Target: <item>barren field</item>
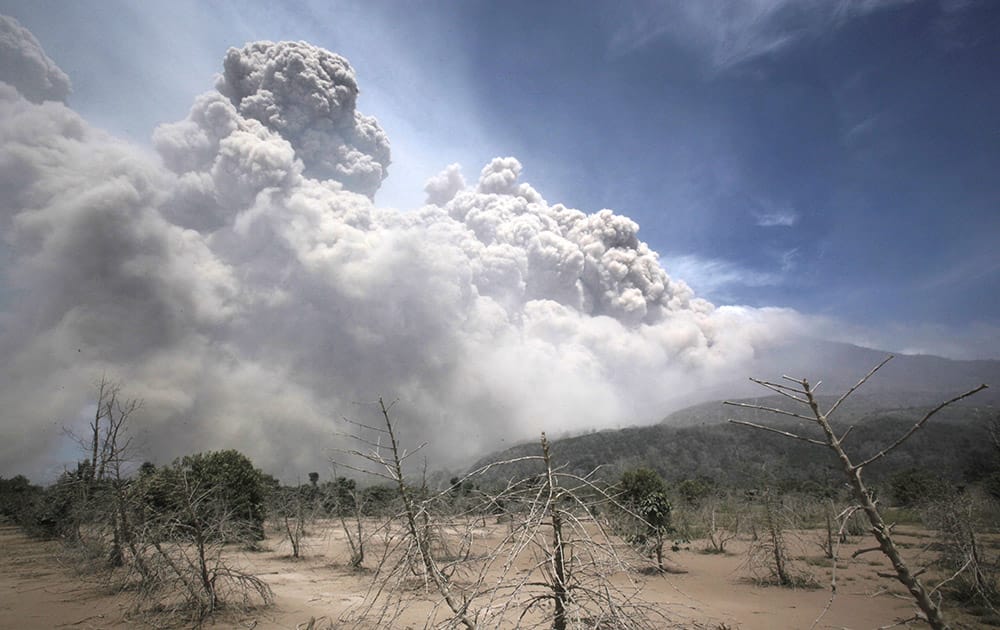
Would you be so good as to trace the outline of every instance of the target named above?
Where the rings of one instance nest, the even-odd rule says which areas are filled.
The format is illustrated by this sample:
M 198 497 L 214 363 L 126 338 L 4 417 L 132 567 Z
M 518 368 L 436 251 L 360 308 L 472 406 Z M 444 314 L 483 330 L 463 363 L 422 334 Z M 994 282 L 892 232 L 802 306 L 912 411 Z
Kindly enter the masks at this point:
M 624 585 L 634 579 L 644 599 L 666 615 L 669 627 L 762 629 L 811 627 L 830 600 L 830 567 L 818 547 L 820 532 L 800 532 L 791 545 L 797 568 L 808 570 L 820 587 L 792 589 L 758 585 L 753 581 L 745 552 L 748 541 L 733 541 L 727 554 L 703 554 L 701 541 L 694 541 L 667 555 L 670 565 L 680 573 L 646 575 L 642 572 L 614 577 Z M 329 627 L 380 627 L 374 620 L 347 625 L 342 621 L 364 603 L 373 570 L 354 571 L 346 565 L 349 555 L 343 532 L 332 522 L 312 526 L 302 559 L 291 559 L 288 544 L 272 532 L 260 551 L 231 550 L 230 561 L 263 577 L 275 592 L 275 604 L 269 608 L 231 613 L 213 620 L 209 626 L 228 628 L 297 628 L 314 618 Z M 100 576 L 76 565 L 57 543 L 29 540 L 12 527 L 2 527 L 0 536 L 5 553 L 0 558 L 0 585 L 3 595 L 0 607 L 0 628 L 125 628 L 162 626 L 165 620 L 133 615 L 131 596 L 102 583 Z M 878 553 L 866 554 L 855 560 L 848 560 L 855 549 L 872 545 L 872 540 L 856 539 L 841 549 L 837 576 L 838 592 L 816 628 L 876 628 L 889 626 L 913 616 L 914 610 L 898 583 L 876 574 L 891 569 Z M 393 622 L 382 622 L 383 627 L 422 628 L 434 613 L 436 596 L 417 587 Z M 922 531 L 902 530 L 900 540 L 914 560 L 928 541 Z M 484 545 L 503 534 L 506 525 L 489 524 L 479 532 Z M 369 549 L 369 559 L 379 555 L 373 542 Z M 909 627 L 923 627 L 911 621 Z

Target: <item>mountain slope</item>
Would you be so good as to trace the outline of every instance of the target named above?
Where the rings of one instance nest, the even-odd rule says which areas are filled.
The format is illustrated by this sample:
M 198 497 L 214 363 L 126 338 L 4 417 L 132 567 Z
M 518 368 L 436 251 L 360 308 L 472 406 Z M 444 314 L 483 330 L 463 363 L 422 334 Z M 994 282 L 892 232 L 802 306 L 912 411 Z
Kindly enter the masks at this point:
M 553 459 L 572 473 L 585 474 L 601 467 L 598 475 L 612 480 L 624 470 L 646 465 L 671 482 L 702 476 L 731 487 L 752 487 L 766 482 L 797 486 L 839 484 L 840 473 L 833 455 L 824 448 L 746 427 L 718 421 L 714 409 L 724 409 L 722 416 L 748 420 L 819 438 L 819 428 L 806 422 L 747 409 L 723 407 L 721 401 L 685 409 L 668 417 L 669 424 L 601 431 L 552 441 Z M 889 457 L 865 469 L 868 480 L 878 483 L 897 471 L 914 467 L 928 468 L 957 483 L 975 476 L 995 462 L 988 435 L 988 424 L 999 417 L 995 407 L 966 404 L 945 408 Z M 904 433 L 932 407 L 873 408 L 856 401 L 832 422 L 838 431 L 856 426 L 845 446 L 857 460 L 872 455 Z M 537 462 L 528 462 L 492 471 L 486 483 L 537 474 Z M 537 443 L 525 443 L 482 459 L 477 465 L 539 452 Z M 761 404 L 776 405 L 786 401 L 778 396 L 752 400 Z M 829 405 L 833 398 L 822 401 Z

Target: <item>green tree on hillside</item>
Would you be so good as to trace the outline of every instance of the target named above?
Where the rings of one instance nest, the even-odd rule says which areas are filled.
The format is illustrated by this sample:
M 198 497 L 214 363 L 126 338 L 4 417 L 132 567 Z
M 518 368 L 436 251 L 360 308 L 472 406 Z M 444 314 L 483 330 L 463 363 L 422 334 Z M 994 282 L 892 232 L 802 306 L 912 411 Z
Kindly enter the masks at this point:
M 893 498 L 898 506 L 905 507 L 917 507 L 943 498 L 950 494 L 950 487 L 940 476 L 925 468 L 914 467 L 897 472 L 890 477 L 889 484 Z

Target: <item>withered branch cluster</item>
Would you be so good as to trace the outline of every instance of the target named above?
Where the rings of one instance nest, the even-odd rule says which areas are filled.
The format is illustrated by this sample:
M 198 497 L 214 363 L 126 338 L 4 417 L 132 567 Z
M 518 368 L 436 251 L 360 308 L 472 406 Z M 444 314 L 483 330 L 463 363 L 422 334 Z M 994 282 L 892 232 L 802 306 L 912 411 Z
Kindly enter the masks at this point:
M 851 488 L 856 505 L 854 509 L 864 511 L 879 549 L 891 562 L 894 570 L 893 577 L 904 585 L 930 626 L 936 630 L 948 628 L 940 607 L 940 602 L 935 602 L 932 595 L 938 588 L 928 589 L 920 580 L 921 571 L 913 571 L 901 556 L 898 546 L 893 540 L 891 528 L 885 521 L 874 497 L 862 479 L 862 472 L 865 467 L 887 456 L 904 443 L 926 424 L 928 420 L 944 408 L 988 388 L 983 384 L 956 396 L 933 408 L 895 440 L 870 457 L 856 463 L 842 446 L 854 427 L 849 427 L 838 437 L 829 420 L 848 397 L 861 387 L 892 359 L 891 354 L 869 371 L 866 375 L 850 388 L 825 412 L 821 411 L 815 392 L 820 383 L 812 386 L 806 378 L 781 377 L 787 383 L 778 383 L 752 378 L 750 380 L 793 401 L 805 409 L 799 413 L 760 405 L 727 401 L 723 404 L 759 410 L 808 421 L 820 429 L 821 436 L 813 437 L 743 420 L 729 419 L 731 423 L 779 434 L 787 438 L 799 440 L 827 448 L 834 453 Z

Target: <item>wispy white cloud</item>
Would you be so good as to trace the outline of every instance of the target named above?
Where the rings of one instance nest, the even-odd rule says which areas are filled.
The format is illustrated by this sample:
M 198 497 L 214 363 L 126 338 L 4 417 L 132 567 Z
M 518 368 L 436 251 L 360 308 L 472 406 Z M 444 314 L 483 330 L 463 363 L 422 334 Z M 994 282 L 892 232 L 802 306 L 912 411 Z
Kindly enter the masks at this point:
M 783 279 L 781 274 L 750 269 L 728 260 L 702 257 L 694 254 L 661 258 L 663 266 L 672 277 L 681 278 L 698 293 L 712 297 L 716 297 L 727 294 L 733 287 L 758 287 L 775 286 L 781 284 Z
M 990 0 L 940 0 L 940 15 L 933 24 L 931 32 L 934 43 L 941 48 L 954 50 L 968 47 L 979 42 L 969 39 L 964 35 L 966 23 L 970 18 L 970 10 L 982 5 L 988 4 Z
M 612 55 L 622 55 L 641 48 L 663 37 L 668 37 L 705 57 L 713 69 L 722 70 L 783 49 L 805 37 L 829 30 L 851 19 L 913 0 L 745 0 L 737 3 L 727 0 L 701 0 L 697 2 L 678 0 L 647 0 L 630 4 L 632 10 L 625 22 L 611 37 L 608 48 Z
M 1000 258 L 993 249 L 976 253 L 969 252 L 966 257 L 923 278 L 917 286 L 922 291 L 933 291 L 958 284 L 973 283 L 981 283 L 990 276 L 995 277 L 1000 271 Z
M 790 209 L 778 210 L 769 212 L 755 213 L 754 215 L 757 225 L 761 227 L 793 227 L 798 221 L 799 217 L 797 213 Z
M 800 256 L 800 252 L 798 247 L 783 251 L 780 256 L 781 267 L 782 273 L 789 273 L 797 268 Z
M 852 123 L 843 134 L 844 143 L 848 146 L 853 146 L 862 143 L 863 139 L 871 135 L 875 130 L 882 114 L 873 114 L 863 117 L 860 121 Z

